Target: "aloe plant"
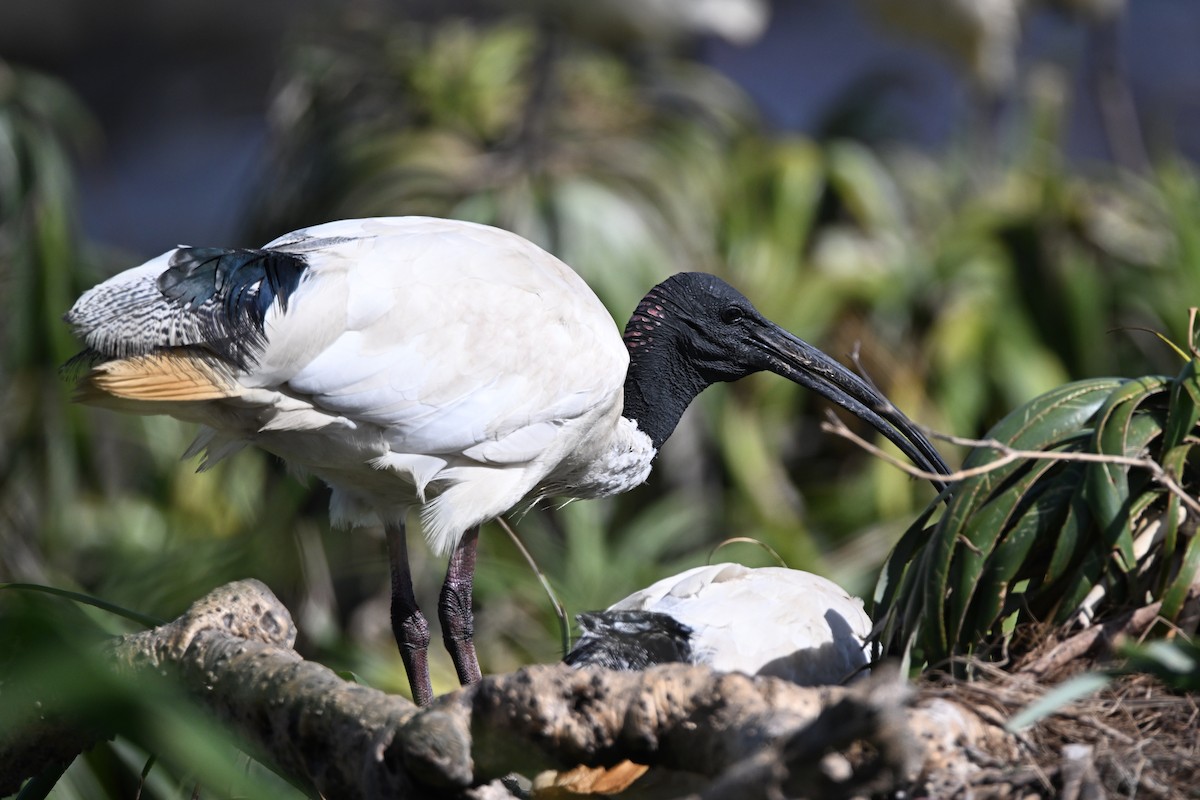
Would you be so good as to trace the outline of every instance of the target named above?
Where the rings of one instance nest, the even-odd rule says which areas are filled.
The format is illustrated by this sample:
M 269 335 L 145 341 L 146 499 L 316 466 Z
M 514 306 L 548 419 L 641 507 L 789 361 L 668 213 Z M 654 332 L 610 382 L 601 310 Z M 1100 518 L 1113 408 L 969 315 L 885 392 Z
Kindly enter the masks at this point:
M 1104 378 L 1068 383 L 1021 406 L 998 423 L 964 462 L 964 472 L 976 473 L 955 483 L 944 513 L 932 524 L 933 506 L 902 537 L 884 567 L 876 591 L 877 616 L 886 619 L 883 641 L 894 652 L 912 647 L 917 661 L 938 665 L 959 654 L 997 652 L 996 644 L 1016 645 L 1010 635 L 1019 624 L 1085 622 L 1160 599 L 1162 617 L 1175 620 L 1200 569 L 1200 537 L 1195 536 L 1200 482 L 1196 430 L 1200 409 L 1200 380 L 1194 358 L 1174 377 Z

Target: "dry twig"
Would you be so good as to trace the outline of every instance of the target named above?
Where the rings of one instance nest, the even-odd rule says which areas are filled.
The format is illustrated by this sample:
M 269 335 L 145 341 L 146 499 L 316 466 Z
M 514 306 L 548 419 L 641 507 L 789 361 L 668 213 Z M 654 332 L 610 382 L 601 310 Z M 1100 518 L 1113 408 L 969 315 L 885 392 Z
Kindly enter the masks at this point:
M 895 457 L 857 435 L 831 412 L 827 420 L 820 425 L 822 430 L 849 440 L 861 448 L 918 479 L 952 482 L 987 474 L 1018 460 L 1035 460 L 1114 464 L 1147 470 L 1156 482 L 1178 497 L 1194 513 L 1200 516 L 1200 501 L 1193 497 L 1157 462 L 1152 459 L 1094 453 L 1026 450 L 1016 449 L 994 439 L 973 439 L 937 434 L 935 436 L 957 445 L 996 450 L 999 455 L 996 459 L 977 467 L 962 469 L 946 474 L 928 472 Z

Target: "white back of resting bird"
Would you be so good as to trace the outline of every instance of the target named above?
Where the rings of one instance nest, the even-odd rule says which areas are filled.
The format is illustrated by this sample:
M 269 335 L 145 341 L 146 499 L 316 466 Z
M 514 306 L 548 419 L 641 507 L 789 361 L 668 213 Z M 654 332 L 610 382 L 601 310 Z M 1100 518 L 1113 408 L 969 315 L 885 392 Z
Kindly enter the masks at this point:
M 610 611 L 644 610 L 668 614 L 692 629 L 693 660 L 721 671 L 768 675 L 783 678 L 801 685 L 838 684 L 858 671 L 870 661 L 867 642 L 873 626 L 860 600 L 826 578 L 803 571 L 777 567 L 749 568 L 732 562 L 694 568 L 659 581 L 610 606 Z
M 427 539 L 437 552 L 449 552 L 466 529 L 505 512 L 524 499 L 550 495 L 593 497 L 619 492 L 645 481 L 655 451 L 649 438 L 621 415 L 628 353 L 611 316 L 579 276 L 561 261 L 514 234 L 487 226 L 451 220 L 409 217 L 334 222 L 297 231 L 273 241 L 264 249 L 300 257 L 298 285 L 273 300 L 262 319 L 262 334 L 236 346 L 251 356 L 233 365 L 204 349 L 198 316 L 227 313 L 216 305 L 170 303 L 158 284 L 177 250 L 122 273 L 84 293 L 66 317 L 99 360 L 82 384 L 82 400 L 140 413 L 165 413 L 205 425 L 189 454 L 207 450 L 202 469 L 250 442 L 282 457 L 293 467 L 318 476 L 333 488 L 331 509 L 335 522 L 361 524 L 374 514 L 389 522 L 420 505 Z M 244 287 L 247 292 L 264 292 L 262 282 Z

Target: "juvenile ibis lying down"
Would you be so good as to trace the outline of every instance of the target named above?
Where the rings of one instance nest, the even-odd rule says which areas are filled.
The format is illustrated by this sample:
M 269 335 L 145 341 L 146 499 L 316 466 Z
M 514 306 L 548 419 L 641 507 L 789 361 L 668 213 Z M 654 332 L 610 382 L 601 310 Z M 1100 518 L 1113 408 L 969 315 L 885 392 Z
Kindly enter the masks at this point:
M 711 666 L 718 671 L 773 676 L 805 686 L 840 684 L 862 672 L 870 660 L 872 622 L 863 609 L 863 602 L 829 580 L 808 572 L 777 567 L 749 568 L 738 564 L 724 563 L 694 568 L 663 579 L 615 603 L 605 611 L 579 614 L 582 635 L 563 661 L 576 667 L 597 666 L 620 670 L 639 670 L 657 664 L 679 662 Z M 636 782 L 641 791 L 636 796 L 682 796 L 700 792 L 703 787 L 696 777 L 660 770 L 646 778 L 647 766 L 625 761 L 610 767 L 586 767 L 543 773 L 534 780 L 535 798 L 552 798 L 621 793 Z
M 136 413 L 166 414 L 204 426 L 187 454 L 205 453 L 201 469 L 251 443 L 328 483 L 334 522 L 351 526 L 382 520 L 389 548 L 392 588 L 392 625 L 417 703 L 432 699 L 427 660 L 429 628 L 414 599 L 405 534 L 405 515 L 417 508 L 429 546 L 451 556 L 438 607 L 443 637 L 463 684 L 481 677 L 474 648 L 471 597 L 479 526 L 523 502 L 554 496 L 589 498 L 617 494 L 645 482 L 654 457 L 693 398 L 709 385 L 768 370 L 809 388 L 876 427 L 922 469 L 945 474 L 946 466 L 927 438 L 878 392 L 826 355 L 764 318 L 746 298 L 716 276 L 680 273 L 652 288 L 636 308 L 621 338 L 608 312 L 580 277 L 559 260 L 513 233 L 468 222 L 412 217 L 337 221 L 289 233 L 258 250 L 179 246 L 86 292 L 65 317 L 86 344 L 79 398 L 87 402 Z
M 643 669 L 654 664 L 678 662 L 708 665 L 719 671 L 779 677 L 804 686 L 840 684 L 863 670 L 871 659 L 867 641 L 873 627 L 861 601 L 827 578 L 803 571 L 778 567 L 749 568 L 732 562 L 694 568 L 661 580 L 615 603 L 605 611 L 579 614 L 582 635 L 564 661 L 575 666 L 594 665 L 614 669 Z

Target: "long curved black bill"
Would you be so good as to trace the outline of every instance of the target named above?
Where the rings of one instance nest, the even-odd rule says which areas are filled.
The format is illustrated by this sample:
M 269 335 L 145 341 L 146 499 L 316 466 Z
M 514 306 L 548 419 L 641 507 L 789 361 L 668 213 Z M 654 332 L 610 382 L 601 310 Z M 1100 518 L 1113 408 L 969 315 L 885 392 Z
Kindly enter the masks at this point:
M 818 349 L 766 320 L 764 325 L 755 331 L 752 341 L 763 350 L 770 371 L 810 389 L 869 423 L 896 445 L 915 465 L 928 472 L 947 474 L 951 471 L 935 447 L 917 427 L 888 400 L 866 382 Z M 930 480 L 940 492 L 946 485 L 944 481 Z

